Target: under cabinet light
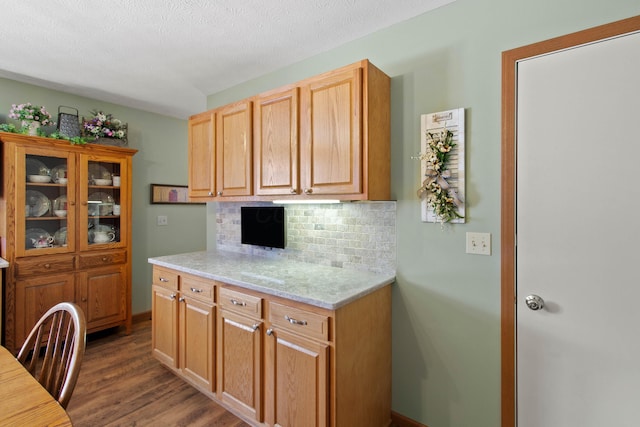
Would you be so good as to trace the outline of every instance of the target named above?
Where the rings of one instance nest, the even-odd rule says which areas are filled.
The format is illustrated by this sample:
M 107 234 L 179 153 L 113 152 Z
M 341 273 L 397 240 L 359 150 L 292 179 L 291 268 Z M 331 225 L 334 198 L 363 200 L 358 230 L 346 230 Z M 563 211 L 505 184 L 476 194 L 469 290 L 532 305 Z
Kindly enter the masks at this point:
M 336 204 L 342 201 L 335 199 L 322 199 L 314 200 L 306 199 L 302 200 L 290 199 L 284 199 L 282 200 L 273 200 L 272 203 L 275 204 Z

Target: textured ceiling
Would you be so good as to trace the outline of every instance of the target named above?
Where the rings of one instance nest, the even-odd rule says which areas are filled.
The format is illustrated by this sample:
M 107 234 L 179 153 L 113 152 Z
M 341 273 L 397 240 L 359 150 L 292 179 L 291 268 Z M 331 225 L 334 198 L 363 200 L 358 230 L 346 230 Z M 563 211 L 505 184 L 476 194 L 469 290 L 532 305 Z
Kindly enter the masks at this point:
M 77 0 L 30 0 L 11 2 L 3 7 L 3 19 L 0 25 L 0 76 L 183 119 L 206 108 L 206 96 L 302 60 L 426 12 L 455 0 L 129 0 L 95 1 Z

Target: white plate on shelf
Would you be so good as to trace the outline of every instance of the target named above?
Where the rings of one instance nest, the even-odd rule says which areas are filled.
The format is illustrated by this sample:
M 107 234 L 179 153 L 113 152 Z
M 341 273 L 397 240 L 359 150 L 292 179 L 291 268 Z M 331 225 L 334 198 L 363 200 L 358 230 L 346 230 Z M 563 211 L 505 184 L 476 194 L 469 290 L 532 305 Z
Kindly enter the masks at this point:
M 58 197 L 53 201 L 53 210 L 67 210 L 67 197 L 66 195 L 62 195 Z
M 114 201 L 113 197 L 109 194 L 104 192 L 96 192 L 89 195 L 89 215 L 95 216 L 98 215 L 103 216 L 112 215 L 113 211 L 113 207 Z
M 26 205 L 30 206 L 29 216 L 34 217 L 40 217 L 44 215 L 50 211 L 51 207 L 51 202 L 45 195 L 38 191 L 32 190 L 26 190 Z
M 51 176 L 52 180 L 56 183 L 66 183 L 67 175 L 67 167 L 65 164 L 61 164 L 51 169 Z M 60 178 L 61 179 L 65 182 L 59 182 Z
M 26 172 L 27 176 L 32 175 L 43 175 L 50 176 L 51 171 L 44 163 L 34 158 L 28 157 L 26 159 Z
M 36 240 L 43 239 L 47 240 L 53 237 L 45 230 L 40 228 L 30 228 L 26 230 L 26 234 L 25 249 L 31 249 L 35 248 L 34 244 L 32 239 Z
M 90 182 L 95 179 L 111 179 L 111 174 L 108 169 L 101 165 L 97 163 L 92 163 L 88 165 L 88 170 L 89 178 Z
M 67 244 L 67 227 L 61 227 L 60 229 L 55 232 L 53 237 L 54 239 L 54 244 L 60 246 L 66 246 Z
M 51 178 L 47 175 L 28 175 L 27 178 L 29 182 L 36 183 L 47 183 L 51 182 Z

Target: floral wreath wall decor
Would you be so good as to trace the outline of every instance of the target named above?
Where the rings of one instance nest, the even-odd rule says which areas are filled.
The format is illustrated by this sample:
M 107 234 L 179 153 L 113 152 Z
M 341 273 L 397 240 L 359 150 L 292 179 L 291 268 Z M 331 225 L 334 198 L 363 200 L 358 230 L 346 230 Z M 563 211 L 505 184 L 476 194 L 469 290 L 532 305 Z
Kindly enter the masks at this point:
M 464 117 L 464 108 L 421 115 L 421 153 L 416 158 L 421 161 L 421 183 L 417 193 L 418 197 L 422 200 L 422 221 L 434 223 L 465 223 L 465 200 Z

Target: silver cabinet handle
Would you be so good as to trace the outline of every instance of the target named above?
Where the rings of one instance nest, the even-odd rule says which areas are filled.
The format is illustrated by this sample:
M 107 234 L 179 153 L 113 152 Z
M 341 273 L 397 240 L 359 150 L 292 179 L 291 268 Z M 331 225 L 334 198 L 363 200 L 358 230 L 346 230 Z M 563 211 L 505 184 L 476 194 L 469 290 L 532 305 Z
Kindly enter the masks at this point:
M 297 190 L 295 188 L 291 188 L 290 193 L 293 194 L 297 194 Z
M 285 315 L 284 318 L 290 323 L 296 325 L 304 326 L 307 325 L 307 321 L 303 320 L 298 320 L 294 318 L 292 318 L 287 315 Z
M 525 298 L 525 302 L 529 309 L 536 311 L 542 309 L 544 306 L 544 301 L 540 296 L 532 294 L 533 295 L 529 295 Z
M 217 194 L 217 196 L 222 196 L 223 192 L 222 194 L 222 191 L 218 191 Z
M 171 295 L 170 293 L 170 299 L 174 300 L 176 298 L 176 294 L 172 293 Z
M 201 293 L 204 291 L 201 289 L 199 289 L 192 287 L 190 288 L 191 292 L 197 293 Z
M 208 192 L 208 196 L 213 196 L 213 192 L 209 191 L 211 192 Z
M 312 193 L 312 189 L 308 188 L 306 189 L 304 189 L 304 193 L 306 194 L 310 194 Z
M 246 303 L 242 301 L 234 300 L 236 299 L 231 298 L 230 301 L 233 305 L 242 306 L 246 306 Z
M 160 282 L 169 282 L 169 280 L 165 278 L 161 277 L 159 279 Z
M 252 325 L 252 329 L 255 331 L 258 330 L 260 325 L 257 323 L 256 323 Z
M 273 334 L 273 329 L 269 328 L 270 329 L 267 329 L 266 333 L 268 336 L 272 336 Z
M 181 297 L 177 300 L 180 302 L 184 302 L 185 300 L 185 298 L 183 297 Z

